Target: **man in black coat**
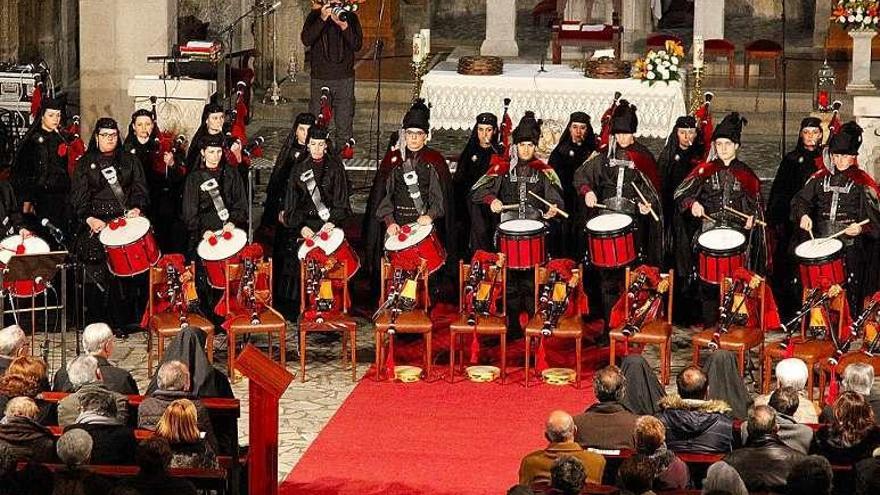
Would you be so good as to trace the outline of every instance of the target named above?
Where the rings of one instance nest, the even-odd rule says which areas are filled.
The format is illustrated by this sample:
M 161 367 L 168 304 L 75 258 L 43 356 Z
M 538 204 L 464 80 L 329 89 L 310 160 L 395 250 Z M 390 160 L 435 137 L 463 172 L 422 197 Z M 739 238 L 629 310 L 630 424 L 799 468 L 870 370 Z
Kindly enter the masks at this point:
M 139 395 L 137 384 L 129 371 L 111 364 L 108 359 L 112 354 L 115 343 L 115 338 L 109 326 L 103 323 L 96 323 L 87 326 L 83 331 L 82 340 L 84 352 L 94 357 L 97 361 L 104 385 L 108 390 L 125 395 Z M 69 379 L 67 369 L 62 367 L 54 375 L 52 389 L 57 392 L 74 392 L 74 387 Z
M 707 400 L 708 384 L 707 376 L 698 367 L 690 366 L 680 372 L 676 381 L 678 395 L 668 395 L 660 401 L 661 412 L 656 415 L 663 422 L 666 429 L 666 442 L 669 449 L 678 452 L 711 453 L 726 453 L 732 451 L 733 431 L 733 421 L 729 415 L 731 408 L 722 400 Z
M 804 454 L 791 448 L 781 441 L 777 435 L 776 413 L 770 406 L 758 406 L 750 411 L 748 422 L 748 440 L 744 448 L 738 449 L 727 455 L 723 460 L 736 469 L 749 491 L 761 492 L 765 491 L 778 492 L 784 491 L 788 475 L 794 465 L 805 458 Z
M 134 460 L 134 454 L 137 444 L 133 429 L 120 423 L 116 417 L 117 413 L 117 405 L 111 396 L 105 393 L 95 392 L 86 392 L 81 394 L 79 398 L 81 413 L 77 418 L 76 422 L 66 427 L 65 432 L 74 429 L 82 429 L 89 433 L 93 440 L 93 446 L 91 464 L 107 464 L 118 465 L 131 464 Z

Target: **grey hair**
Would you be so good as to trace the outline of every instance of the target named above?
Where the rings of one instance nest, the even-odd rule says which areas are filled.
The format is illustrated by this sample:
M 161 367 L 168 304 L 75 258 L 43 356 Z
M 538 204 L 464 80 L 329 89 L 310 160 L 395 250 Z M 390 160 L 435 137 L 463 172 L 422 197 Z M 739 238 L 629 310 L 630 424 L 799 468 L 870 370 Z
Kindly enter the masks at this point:
M 75 391 L 85 385 L 99 381 L 98 374 L 98 361 L 94 356 L 88 355 L 84 355 L 75 357 L 67 366 L 68 377 Z
M 24 417 L 34 420 L 40 411 L 34 400 L 29 397 L 20 396 L 10 399 L 5 410 L 5 415 L 7 418 L 12 417 Z
M 100 352 L 105 342 L 114 338 L 112 330 L 106 323 L 94 323 L 85 327 L 83 331 L 82 340 L 84 351 L 89 354 L 94 354 Z
M 795 358 L 788 358 L 780 361 L 776 366 L 776 374 L 779 387 L 791 387 L 799 392 L 805 389 L 809 372 L 806 364 L 802 360 Z
M 109 418 L 115 418 L 118 412 L 115 397 L 107 391 L 95 390 L 78 393 L 78 397 L 81 411 L 92 413 Z
M 865 363 L 854 363 L 847 366 L 844 371 L 842 382 L 844 391 L 852 391 L 866 397 L 869 395 L 873 386 L 875 376 L 873 367 L 869 364 Z
M 170 361 L 163 364 L 159 369 L 157 375 L 158 389 L 168 391 L 188 391 L 190 387 L 190 375 L 187 365 L 179 361 Z
M 17 325 L 11 325 L 0 330 L 0 355 L 7 356 L 14 356 L 18 351 L 22 347 L 26 344 L 26 333 Z
M 84 430 L 79 428 L 74 428 L 64 433 L 57 441 L 56 450 L 58 456 L 61 461 L 68 466 L 75 466 L 84 464 L 88 462 L 93 448 L 93 440 L 90 434 Z
M 545 428 L 545 433 L 547 440 L 553 443 L 559 443 L 572 439 L 575 433 L 575 424 L 571 416 L 568 414 L 564 421 L 558 424 L 548 421 Z

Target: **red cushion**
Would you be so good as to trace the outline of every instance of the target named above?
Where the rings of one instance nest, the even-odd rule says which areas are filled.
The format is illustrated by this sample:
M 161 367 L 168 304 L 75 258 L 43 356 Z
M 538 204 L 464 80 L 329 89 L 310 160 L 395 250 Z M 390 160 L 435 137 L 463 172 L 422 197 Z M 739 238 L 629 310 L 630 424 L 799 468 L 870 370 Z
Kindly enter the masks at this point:
M 731 42 L 725 39 L 709 39 L 704 41 L 704 50 L 716 50 L 720 51 L 725 50 L 735 50 L 735 45 Z
M 664 46 L 666 41 L 671 40 L 683 45 L 682 39 L 674 35 L 664 34 L 655 34 L 648 36 L 646 41 L 646 45 L 650 47 L 653 46 Z
M 748 51 L 776 51 L 781 52 L 783 47 L 774 41 L 765 39 L 760 39 L 752 42 L 746 45 L 745 49 Z

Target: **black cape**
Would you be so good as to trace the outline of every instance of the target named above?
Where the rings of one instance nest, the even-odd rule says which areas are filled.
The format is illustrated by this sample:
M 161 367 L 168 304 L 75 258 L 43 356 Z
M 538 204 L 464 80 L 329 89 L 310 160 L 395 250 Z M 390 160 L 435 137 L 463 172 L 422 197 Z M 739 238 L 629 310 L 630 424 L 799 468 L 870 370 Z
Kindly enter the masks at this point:
M 168 344 L 164 353 L 162 361 L 159 365 L 172 361 L 179 361 L 188 366 L 191 379 L 191 387 L 190 392 L 193 396 L 201 398 L 208 397 L 234 397 L 228 378 L 210 363 L 204 350 L 205 344 L 205 333 L 193 327 L 188 327 L 181 330 Z M 156 375 L 153 376 L 147 390 L 147 395 L 151 394 L 158 388 Z
M 656 415 L 660 410 L 658 403 L 666 394 L 653 369 L 641 354 L 631 354 L 622 360 L 621 370 L 626 380 L 626 391 L 621 403 L 634 414 L 641 415 Z
M 721 400 L 727 403 L 732 409 L 731 413 L 734 418 L 743 420 L 748 418 L 748 411 L 753 402 L 738 369 L 736 355 L 730 351 L 722 350 L 715 350 L 705 362 L 703 370 L 708 379 L 708 400 Z
M 574 184 L 574 176 L 577 169 L 582 166 L 596 149 L 596 137 L 591 125 L 587 123 L 587 133 L 583 142 L 578 145 L 572 141 L 570 130 L 573 121 L 569 121 L 558 143 L 549 156 L 548 163 L 556 171 L 562 185 L 564 203 L 573 214 L 572 218 L 561 221 L 558 241 L 553 249 L 558 255 L 577 260 L 581 260 L 586 250 L 586 244 L 582 229 L 586 216 L 586 208 L 578 198 L 578 192 Z
M 484 204 L 474 204 L 470 199 L 471 189 L 478 179 L 489 170 L 491 155 L 502 152 L 497 140 L 488 148 L 484 148 L 479 144 L 475 126 L 467 143 L 459 156 L 456 170 L 452 177 L 454 194 L 454 202 L 458 236 L 457 258 L 469 260 L 471 254 L 477 250 L 484 250 L 491 251 L 493 247 L 493 236 L 497 222 L 497 216 L 493 215 Z

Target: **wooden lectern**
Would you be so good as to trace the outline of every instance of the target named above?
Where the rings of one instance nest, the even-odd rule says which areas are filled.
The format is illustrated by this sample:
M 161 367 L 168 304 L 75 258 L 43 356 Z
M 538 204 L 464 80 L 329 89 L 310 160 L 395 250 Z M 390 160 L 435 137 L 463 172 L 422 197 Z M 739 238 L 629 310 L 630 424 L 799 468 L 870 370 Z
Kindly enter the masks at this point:
M 250 440 L 248 464 L 249 484 L 249 493 L 265 495 L 278 495 L 278 437 L 279 399 L 295 376 L 249 343 L 236 360 L 236 368 L 245 376 L 249 378 L 249 436 Z

